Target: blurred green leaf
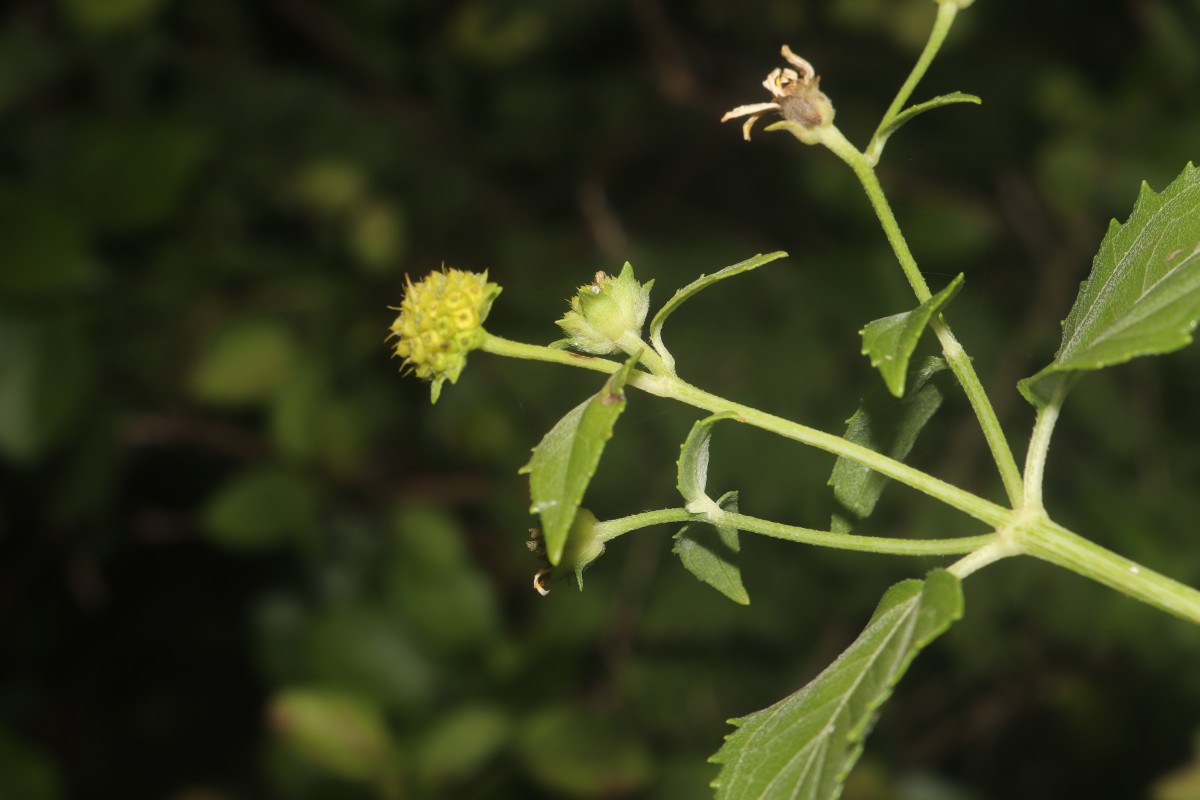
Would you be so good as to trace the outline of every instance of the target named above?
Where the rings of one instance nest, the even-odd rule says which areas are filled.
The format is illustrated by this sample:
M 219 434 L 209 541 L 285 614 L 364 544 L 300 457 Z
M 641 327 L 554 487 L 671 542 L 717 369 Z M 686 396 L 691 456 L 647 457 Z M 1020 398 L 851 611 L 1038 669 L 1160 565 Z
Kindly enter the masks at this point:
M 404 253 L 406 242 L 406 234 L 404 218 L 399 208 L 391 204 L 375 201 L 357 207 L 350 218 L 349 240 L 350 250 L 365 273 L 376 275 L 390 274 L 398 265 Z
M 55 800 L 63 796 L 59 771 L 50 757 L 39 748 L 18 736 L 15 732 L 0 723 L 0 798 L 11 798 L 15 800 Z
M 247 469 L 237 474 L 211 497 L 202 511 L 202 529 L 209 539 L 231 550 L 252 552 L 271 548 L 312 533 L 315 525 L 316 504 L 311 483 L 284 467 L 268 466 Z
M 0 311 L 0 453 L 17 461 L 32 461 L 62 442 L 79 420 L 91 399 L 91 384 L 94 361 L 91 342 L 76 321 L 56 316 L 40 319 L 32 319 Z
M 333 216 L 345 213 L 355 207 L 364 199 L 367 189 L 367 177 L 361 164 L 352 161 L 331 157 L 317 160 L 307 164 L 295 179 L 293 190 L 299 202 L 309 209 L 324 216 Z
M 428 653 L 421 650 L 403 631 L 397 621 L 389 618 L 383 608 L 363 602 L 332 606 L 312 621 L 305 637 L 305 658 L 310 678 L 332 688 L 342 689 L 386 708 L 401 709 L 422 705 L 429 700 L 435 681 L 434 667 L 430 663 Z
M 922 429 L 944 400 L 944 388 L 936 378 L 948 365 L 938 357 L 930 357 L 911 368 L 908 395 L 898 400 L 882 388 L 869 393 L 853 416 L 849 420 L 844 438 L 901 461 L 908 455 Z M 849 532 L 870 515 L 890 479 L 857 462 L 838 457 L 829 480 L 836 504 L 831 529 L 836 532 Z
M 526 768 L 541 787 L 557 794 L 578 797 L 619 796 L 635 792 L 647 785 L 653 774 L 653 762 L 645 746 L 627 731 L 578 707 L 560 706 L 540 711 L 522 723 L 518 737 L 518 749 Z
M 898 398 L 904 395 L 909 362 L 921 336 L 930 321 L 960 290 L 963 282 L 963 277 L 960 273 L 950 284 L 915 309 L 870 322 L 861 332 L 863 340 L 862 354 L 868 356 L 872 366 L 878 368 L 890 392 Z
M 766 709 L 731 721 L 737 728 L 711 760 L 723 766 L 714 784 L 717 800 L 795 798 L 830 800 L 839 796 L 844 779 L 861 754 L 864 741 L 880 708 L 917 653 L 962 616 L 961 582 L 948 571 L 935 570 L 924 580 L 907 580 L 895 585 L 885 594 L 865 630 L 841 656 L 806 687 Z
M 495 708 L 487 706 L 469 706 L 451 713 L 430 729 L 419 746 L 417 760 L 422 781 L 427 785 L 440 786 L 462 782 L 479 771 L 506 746 L 511 735 L 511 724 L 506 714 Z
M 1124 225 L 1113 220 L 1095 258 L 1092 270 L 1063 325 L 1063 341 L 1053 362 L 1035 375 L 1019 382 L 1020 391 L 1035 407 L 1047 404 L 1056 393 L 1068 390 L 1080 373 L 1122 363 L 1140 356 L 1170 353 L 1192 342 L 1192 332 L 1200 320 L 1200 171 L 1190 163 L 1161 194 L 1143 184 L 1131 215 Z
M 387 769 L 392 747 L 389 731 L 379 710 L 352 695 L 321 688 L 296 688 L 278 693 L 271 700 L 268 714 L 272 729 L 286 743 L 314 763 L 343 778 L 361 781 L 375 780 Z
M 19 202 L 8 201 L 0 205 L 0 291 L 21 295 L 42 293 L 78 291 L 90 288 L 96 283 L 98 269 L 90 253 L 87 240 L 75 219 L 47 198 L 27 193 Z
M 1195 739 L 1195 753 L 1189 762 L 1172 771 L 1154 783 L 1150 794 L 1151 800 L 1195 800 L 1200 797 L 1200 734 Z
M 164 4 L 164 0 L 57 0 L 61 10 L 70 21 L 87 32 L 97 34 L 107 34 L 134 27 L 146 21 Z
M 81 221 L 102 232 L 128 234 L 161 224 L 177 212 L 189 185 L 195 177 L 209 150 L 208 138 L 201 130 L 176 121 L 149 118 L 128 122 L 96 122 L 81 127 L 72 141 L 64 171 L 63 203 L 77 212 Z M 85 5 L 100 7 L 111 5 L 113 0 L 79 0 Z
M 220 331 L 208 341 L 193 367 L 190 378 L 190 390 L 197 399 L 217 404 L 247 404 L 268 400 L 284 387 L 298 356 L 298 349 L 290 329 L 282 323 L 268 319 L 235 323 Z
M 560 561 L 570 528 L 585 491 L 594 473 L 615 425 L 626 404 L 623 388 L 636 363 L 639 354 L 635 354 L 606 381 L 601 391 L 569 412 L 548 432 L 534 449 L 532 459 L 519 471 L 530 474 L 531 512 L 540 516 L 549 563 L 555 567 Z

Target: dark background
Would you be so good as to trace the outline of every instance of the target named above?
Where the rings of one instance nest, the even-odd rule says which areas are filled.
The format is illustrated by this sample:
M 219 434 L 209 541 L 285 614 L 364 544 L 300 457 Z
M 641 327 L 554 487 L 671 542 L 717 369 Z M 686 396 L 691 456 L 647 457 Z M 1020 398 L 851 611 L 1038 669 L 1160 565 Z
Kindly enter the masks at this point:
M 765 132 L 748 145 L 721 112 L 765 97 L 759 84 L 785 41 L 817 66 L 846 136 L 863 144 L 919 50 L 935 10 L 929 0 L 705 1 L 162 0 L 16 0 L 0 11 L 0 798 L 700 798 L 729 718 L 763 707 L 809 680 L 855 636 L 886 586 L 941 563 L 818 551 L 743 536 L 749 608 L 731 605 L 676 564 L 666 529 L 618 539 L 589 571 L 583 594 L 564 583 L 543 599 L 531 590 L 526 481 L 515 472 L 545 429 L 599 385 L 595 374 L 477 354 L 434 408 L 425 385 L 400 376 L 382 341 L 405 280 L 445 264 L 488 272 L 503 288 L 487 328 L 509 338 L 548 343 L 573 288 L 629 259 L 660 302 L 689 280 L 756 253 L 785 248 L 792 257 L 703 293 L 672 318 L 666 334 L 684 376 L 709 389 L 834 432 L 879 379 L 859 353 L 861 325 L 913 303 L 854 176 L 829 153 Z M 962 89 L 985 100 L 927 115 L 893 137 L 879 170 L 913 249 L 936 290 L 961 271 L 967 284 L 948 312 L 1021 453 L 1033 414 L 1012 386 L 1053 356 L 1059 326 L 1111 217 L 1127 217 L 1142 178 L 1159 189 L 1200 153 L 1200 4 L 1192 0 L 977 2 L 961 18 L 915 100 Z M 1200 798 L 1200 630 L 1050 567 L 1022 559 L 993 566 L 966 582 L 966 618 L 921 657 L 891 700 L 845 793 L 847 800 Z M 1194 348 L 1088 376 L 1072 396 L 1051 452 L 1047 490 L 1050 512 L 1073 529 L 1193 586 L 1200 584 L 1200 355 Z M 749 430 L 719 431 L 709 487 L 739 490 L 747 513 L 821 528 L 829 518 L 828 456 Z M 674 459 L 696 411 L 634 394 L 585 502 L 603 519 L 675 504 Z M 953 398 L 920 440 L 911 461 L 975 492 L 1003 496 L 967 406 Z M 868 528 L 879 535 L 955 536 L 977 530 L 909 490 L 891 488 Z

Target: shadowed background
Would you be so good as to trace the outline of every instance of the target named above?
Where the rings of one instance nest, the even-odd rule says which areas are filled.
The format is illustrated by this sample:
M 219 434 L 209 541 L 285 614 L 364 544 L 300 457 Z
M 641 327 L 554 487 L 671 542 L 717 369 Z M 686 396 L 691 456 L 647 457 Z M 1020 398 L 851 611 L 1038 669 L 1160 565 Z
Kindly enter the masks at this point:
M 766 98 L 759 84 L 785 42 L 816 65 L 846 136 L 862 145 L 919 51 L 935 11 L 929 0 L 604 1 L 18 0 L 0 12 L 0 798 L 679 798 L 704 798 L 727 719 L 763 707 L 806 682 L 853 639 L 886 586 L 943 562 L 823 552 L 742 535 L 749 608 L 731 604 L 678 566 L 665 528 L 624 536 L 587 573 L 584 593 L 562 583 L 545 599 L 532 592 L 527 485 L 515 470 L 554 421 L 600 385 L 597 374 L 476 355 L 434 408 L 425 385 L 400 376 L 382 341 L 405 282 L 443 264 L 488 272 L 504 289 L 486 326 L 498 335 L 546 344 L 573 288 L 630 260 L 658 303 L 692 279 L 759 252 L 786 249 L 792 256 L 699 295 L 673 317 L 665 333 L 683 376 L 707 389 L 834 432 L 879 380 L 860 353 L 859 328 L 914 303 L 855 179 L 830 153 L 762 132 L 748 145 L 721 112 Z M 879 170 L 913 250 L 936 291 L 961 271 L 967 285 L 947 311 L 1021 453 L 1033 413 L 1012 387 L 1051 359 L 1064 317 L 1111 217 L 1127 217 L 1142 179 L 1160 189 L 1200 152 L 1200 5 L 1194 0 L 1045 3 L 978 1 L 960 20 L 914 101 L 961 89 L 985 100 L 924 116 L 891 139 Z M 966 618 L 919 659 L 890 702 L 844 795 L 849 800 L 1200 798 L 1200 630 L 1049 567 L 1023 560 L 997 564 L 966 582 Z M 1069 527 L 1191 585 L 1200 585 L 1200 356 L 1195 348 L 1085 377 L 1069 402 L 1048 465 L 1047 507 Z M 709 487 L 740 490 L 744 512 L 817 528 L 828 524 L 830 457 L 750 430 L 717 431 Z M 697 412 L 634 393 L 585 502 L 602 519 L 676 504 L 674 461 Z M 966 403 L 953 397 L 920 438 L 912 462 L 993 499 L 1003 494 Z M 959 536 L 978 531 L 969 520 L 894 486 L 864 530 L 878 535 Z

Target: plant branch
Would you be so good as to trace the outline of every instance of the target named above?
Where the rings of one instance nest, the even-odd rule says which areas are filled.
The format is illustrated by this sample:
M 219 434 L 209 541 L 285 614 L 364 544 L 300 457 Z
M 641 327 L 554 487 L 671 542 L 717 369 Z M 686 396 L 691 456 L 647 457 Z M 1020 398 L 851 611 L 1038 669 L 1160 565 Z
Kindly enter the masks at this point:
M 1027 451 L 1024 478 L 1025 505 L 1033 509 L 1043 509 L 1043 491 L 1044 471 L 1051 439 L 1063 403 L 1067 392 L 1067 384 L 1064 380 L 1058 387 L 1048 403 L 1039 409 Z
M 979 422 L 998 469 L 1010 503 L 1015 507 L 1021 505 L 1023 496 L 1022 477 L 1000 423 L 969 358 L 943 318 L 942 314 L 936 314 L 929 324 L 941 344 L 944 356 L 963 388 Z M 910 250 L 874 170 L 863 155 L 833 126 L 823 131 L 822 142 L 851 167 L 863 187 L 902 269 L 919 302 L 924 303 L 932 294 Z M 955 7 L 943 3 L 942 8 Z
M 877 160 L 878 156 L 877 150 L 882 150 L 882 144 L 878 142 L 891 122 L 898 116 L 940 49 L 956 17 L 958 6 L 951 2 L 940 2 L 934 24 L 924 49 L 909 75 L 897 93 L 891 104 L 883 116 L 866 149 L 866 153 L 874 153 Z
M 629 378 L 628 384 L 658 396 L 666 397 L 715 413 L 732 412 L 744 423 L 852 460 L 899 482 L 912 487 L 996 528 L 1003 526 L 1011 520 L 1012 512 L 998 505 L 882 454 L 839 437 L 706 392 L 676 377 L 651 375 L 635 370 Z M 622 365 L 608 359 L 579 356 L 562 350 L 512 341 L 488 334 L 481 349 L 499 355 L 564 364 L 609 373 L 615 372 Z

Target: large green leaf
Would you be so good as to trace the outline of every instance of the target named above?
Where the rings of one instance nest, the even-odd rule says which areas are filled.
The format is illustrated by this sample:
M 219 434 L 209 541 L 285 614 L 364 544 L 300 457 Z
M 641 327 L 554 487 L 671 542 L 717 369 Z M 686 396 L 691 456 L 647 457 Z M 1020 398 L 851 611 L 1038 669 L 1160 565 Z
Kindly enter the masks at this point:
M 1113 220 L 1095 258 L 1089 278 L 1081 286 L 1080 292 L 1063 326 L 1063 340 L 1052 364 L 1018 384 L 1021 393 L 1039 408 L 1057 395 L 1067 392 L 1079 373 L 1125 362 L 1137 357 L 1171 352 L 1189 344 L 1200 317 L 1200 171 L 1191 163 L 1162 193 L 1156 193 L 1144 182 L 1129 220 L 1123 225 Z
M 640 352 L 630 358 L 621 369 L 609 378 L 600 392 L 570 411 L 548 432 L 534 449 L 532 458 L 519 472 L 530 475 L 531 512 L 540 516 L 548 561 L 555 567 L 561 559 L 571 525 L 617 420 L 627 404 L 623 388 L 640 356 Z
M 725 279 L 750 270 L 787 256 L 785 251 L 778 251 L 767 254 L 758 254 L 746 260 L 724 268 L 710 275 L 702 275 L 694 281 L 676 292 L 659 310 L 652 319 L 649 329 L 649 335 L 654 348 L 669 368 L 674 371 L 674 359 L 663 344 L 661 336 L 662 328 L 667 318 L 687 300 L 703 289 Z
M 939 569 L 922 580 L 905 580 L 887 591 L 864 631 L 842 655 L 806 687 L 768 708 L 731 722 L 738 727 L 711 760 L 723 766 L 714 784 L 717 800 L 772 799 L 830 800 L 839 796 L 844 780 L 861 753 L 866 736 L 880 708 L 917 653 L 962 616 L 961 582 L 951 573 Z
M 940 406 L 944 398 L 943 377 L 947 376 L 945 361 L 936 357 L 929 357 L 910 370 L 909 393 L 899 400 L 881 389 L 871 392 L 848 422 L 845 438 L 897 460 L 903 460 L 911 450 L 919 433 Z M 833 489 L 836 506 L 831 527 L 834 532 L 849 532 L 871 513 L 890 479 L 855 461 L 840 457 L 835 464 L 829 482 Z
M 896 397 L 903 397 L 909 362 L 921 335 L 930 321 L 957 293 L 962 286 L 963 278 L 961 273 L 945 288 L 913 310 L 894 315 L 868 323 L 861 332 L 863 339 L 862 353 L 870 358 L 871 366 L 878 368 L 890 392 Z

